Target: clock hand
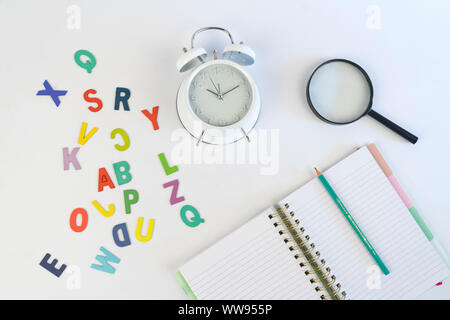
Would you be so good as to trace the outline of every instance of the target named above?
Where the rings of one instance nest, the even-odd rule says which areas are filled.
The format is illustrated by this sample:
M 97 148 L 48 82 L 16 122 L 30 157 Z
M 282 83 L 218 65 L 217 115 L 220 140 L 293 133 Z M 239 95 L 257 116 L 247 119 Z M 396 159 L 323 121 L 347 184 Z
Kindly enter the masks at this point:
M 215 95 L 219 98 L 219 95 L 215 92 L 209 89 L 205 89 Z
M 217 84 L 218 88 L 218 94 L 219 100 L 223 100 L 223 94 L 221 94 L 220 88 L 220 84 L 219 83 Z
M 221 95 L 223 96 L 232 91 L 239 87 L 239 85 L 236 85 L 236 86 L 222 94 Z
M 209 78 L 213 85 L 216 90 L 216 93 L 219 94 L 219 90 L 218 89 L 211 78 L 210 76 Z

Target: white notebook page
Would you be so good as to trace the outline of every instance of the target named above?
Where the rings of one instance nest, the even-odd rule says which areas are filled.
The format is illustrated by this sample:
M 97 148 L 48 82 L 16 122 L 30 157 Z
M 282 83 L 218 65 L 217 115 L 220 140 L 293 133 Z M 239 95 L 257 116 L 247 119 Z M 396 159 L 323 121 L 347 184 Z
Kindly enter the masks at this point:
M 377 266 L 369 253 L 317 178 L 313 179 L 279 203 L 288 203 L 308 235 L 329 266 L 349 298 L 356 299 L 399 299 L 414 298 L 449 275 L 448 269 L 416 223 L 369 151 L 365 146 L 323 173 L 326 177 L 390 271 L 386 277 Z M 316 292 L 296 260 L 288 249 L 289 244 L 285 244 L 268 216 L 274 209 L 268 209 L 191 260 L 179 269 L 198 299 L 319 299 L 322 292 Z
M 302 272 L 298 262 L 283 241 L 283 237 L 278 234 L 278 229 L 273 226 L 274 221 L 269 219 L 268 215 L 274 210 L 268 209 L 192 259 L 179 269 L 185 279 L 198 299 L 320 299 L 320 293 L 316 292 L 313 286 Z
M 321 254 L 350 298 L 355 299 L 393 299 L 414 298 L 443 279 L 448 275 L 448 269 L 423 233 L 367 148 L 363 147 L 325 172 L 325 176 L 361 229 L 390 271 L 386 277 L 377 266 L 373 259 L 318 179 L 314 179 L 284 199 L 289 204 Z

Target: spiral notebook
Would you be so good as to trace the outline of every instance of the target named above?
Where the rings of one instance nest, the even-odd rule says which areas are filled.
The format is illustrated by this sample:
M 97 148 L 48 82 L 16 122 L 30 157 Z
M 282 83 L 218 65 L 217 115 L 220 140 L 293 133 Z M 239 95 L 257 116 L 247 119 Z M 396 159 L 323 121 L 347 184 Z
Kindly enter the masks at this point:
M 443 251 L 433 245 L 434 237 L 408 199 L 374 144 L 356 151 L 323 173 L 333 187 L 391 272 L 387 277 L 383 274 L 319 181 L 314 179 L 307 183 L 274 206 L 269 208 L 180 267 L 177 277 L 188 296 L 193 299 L 396 299 L 415 298 L 449 275 L 448 261 Z

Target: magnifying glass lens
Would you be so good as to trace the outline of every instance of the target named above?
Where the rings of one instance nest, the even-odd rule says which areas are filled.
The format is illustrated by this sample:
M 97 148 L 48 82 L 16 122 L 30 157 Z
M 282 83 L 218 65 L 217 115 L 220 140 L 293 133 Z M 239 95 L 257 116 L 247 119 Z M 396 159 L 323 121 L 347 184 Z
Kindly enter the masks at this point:
M 372 91 L 368 81 L 360 70 L 352 64 L 340 61 L 334 61 L 323 65 L 317 69 L 310 80 L 309 91 L 309 96 L 314 109 L 324 118 L 335 123 L 348 123 L 356 120 L 366 113 L 370 107 Z

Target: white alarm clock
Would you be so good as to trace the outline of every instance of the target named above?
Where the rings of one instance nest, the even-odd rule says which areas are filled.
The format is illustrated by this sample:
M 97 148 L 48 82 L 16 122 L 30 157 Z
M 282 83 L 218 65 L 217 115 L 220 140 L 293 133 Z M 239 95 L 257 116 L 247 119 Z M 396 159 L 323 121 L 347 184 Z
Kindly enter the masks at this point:
M 195 68 L 182 82 L 179 88 L 177 96 L 177 109 L 180 120 L 185 129 L 197 140 L 197 144 L 201 142 L 213 144 L 225 144 L 234 142 L 244 137 L 249 141 L 248 133 L 255 125 L 260 112 L 260 97 L 255 82 L 242 66 L 254 64 L 255 56 L 253 50 L 241 43 L 235 44 L 231 35 L 226 29 L 215 27 L 208 27 L 197 30 L 191 38 L 191 50 L 183 49 L 185 53 L 177 62 L 177 68 L 181 73 Z M 215 49 L 211 61 L 205 61 L 207 54 L 204 49 L 194 47 L 195 36 L 206 30 L 219 30 L 228 34 L 231 42 L 223 51 L 221 60 L 218 58 Z

